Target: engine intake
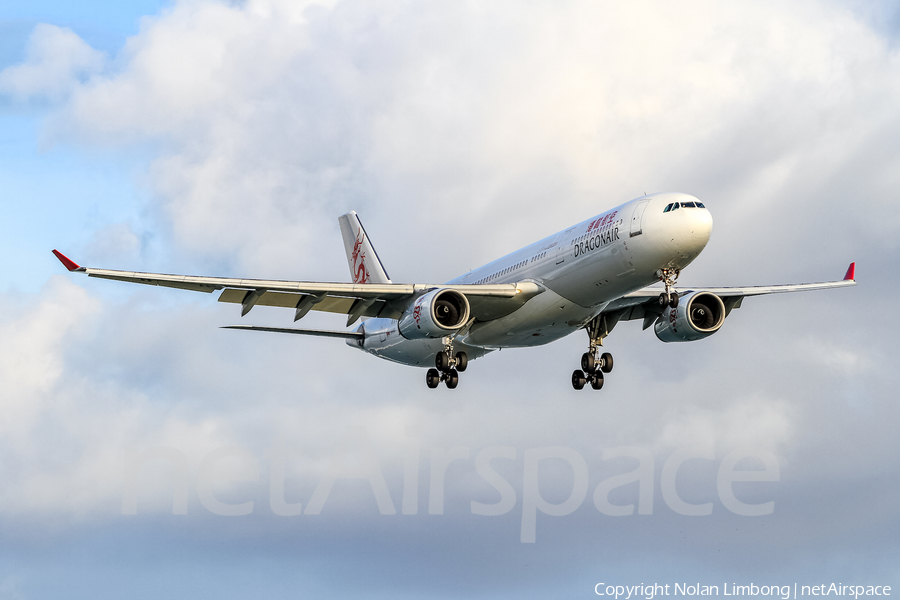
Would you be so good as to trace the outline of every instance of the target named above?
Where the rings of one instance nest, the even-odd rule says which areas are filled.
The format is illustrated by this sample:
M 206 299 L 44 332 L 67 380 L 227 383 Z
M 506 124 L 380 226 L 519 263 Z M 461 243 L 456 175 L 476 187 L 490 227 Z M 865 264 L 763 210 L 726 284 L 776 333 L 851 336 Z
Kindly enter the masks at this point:
M 401 335 L 408 339 L 433 338 L 440 338 L 461 328 L 469 320 L 470 308 L 467 298 L 460 292 L 450 289 L 436 289 L 418 297 L 411 306 L 406 309 L 399 320 L 399 328 Z
M 678 342 L 693 341 L 705 338 L 719 330 L 724 322 L 726 312 L 723 301 L 715 294 L 708 292 L 691 292 L 680 297 L 677 308 L 668 307 L 654 325 L 655 334 L 662 342 Z

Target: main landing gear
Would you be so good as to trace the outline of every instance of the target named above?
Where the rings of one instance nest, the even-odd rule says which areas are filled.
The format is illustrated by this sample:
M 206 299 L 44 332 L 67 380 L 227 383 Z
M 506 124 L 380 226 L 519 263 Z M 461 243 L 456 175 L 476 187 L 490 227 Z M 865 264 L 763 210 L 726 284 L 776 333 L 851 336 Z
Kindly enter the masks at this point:
M 441 382 L 446 382 L 448 389 L 453 389 L 457 387 L 459 380 L 459 373 L 465 371 L 467 367 L 467 356 L 465 352 L 461 351 L 454 354 L 452 348 L 452 344 L 447 343 L 444 350 L 436 354 L 435 361 L 435 367 L 428 370 L 426 374 L 426 383 L 429 388 L 433 389 L 439 386 Z
M 673 288 L 680 273 L 679 269 L 661 269 L 657 271 L 657 275 L 665 286 L 665 291 L 659 295 L 659 306 L 664 309 L 665 307 L 677 308 L 679 300 L 679 295 Z
M 613 356 L 609 353 L 602 353 L 598 359 L 594 353 L 588 352 L 582 355 L 582 369 L 574 371 L 572 377 L 572 384 L 575 390 L 582 390 L 588 382 L 594 390 L 598 390 L 602 388 L 604 383 L 604 373 L 611 372 L 613 365 Z
M 585 328 L 589 336 L 589 351 L 583 354 L 581 358 L 581 369 L 575 370 L 572 375 L 572 384 L 574 389 L 579 390 L 583 389 L 588 382 L 594 390 L 602 389 L 604 382 L 604 374 L 613 371 L 613 356 L 607 352 L 598 355 L 598 351 L 602 345 L 602 341 L 606 334 L 606 324 L 602 314 L 592 320 Z

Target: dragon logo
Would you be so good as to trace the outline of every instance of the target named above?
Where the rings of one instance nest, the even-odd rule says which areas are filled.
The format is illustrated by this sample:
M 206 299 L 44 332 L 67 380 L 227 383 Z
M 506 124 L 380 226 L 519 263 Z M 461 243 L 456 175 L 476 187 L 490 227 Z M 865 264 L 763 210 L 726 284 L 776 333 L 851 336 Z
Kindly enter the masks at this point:
M 421 296 L 416 302 L 414 308 L 412 316 L 417 325 L 417 328 L 421 329 L 420 322 L 422 307 L 421 308 L 422 300 Z
M 362 246 L 365 236 L 361 226 L 355 240 L 351 258 L 353 265 L 353 273 L 354 283 L 361 284 L 366 284 L 370 282 L 370 273 L 365 262 L 366 254 L 362 250 Z

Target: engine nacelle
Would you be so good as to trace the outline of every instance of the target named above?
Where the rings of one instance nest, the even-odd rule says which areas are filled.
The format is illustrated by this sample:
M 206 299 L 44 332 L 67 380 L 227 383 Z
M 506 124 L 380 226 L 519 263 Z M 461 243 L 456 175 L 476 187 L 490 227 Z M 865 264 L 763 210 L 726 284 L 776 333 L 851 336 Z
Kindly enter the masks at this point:
M 418 297 L 413 304 L 404 311 L 399 320 L 399 331 L 406 339 L 439 338 L 454 332 L 462 327 L 469 320 L 470 310 L 469 302 L 463 293 L 451 289 L 437 289 Z
M 726 313 L 723 301 L 715 294 L 708 292 L 691 292 L 679 297 L 677 308 L 667 307 L 654 326 L 655 334 L 662 342 L 678 342 L 693 341 L 705 338 L 719 330 L 724 321 Z

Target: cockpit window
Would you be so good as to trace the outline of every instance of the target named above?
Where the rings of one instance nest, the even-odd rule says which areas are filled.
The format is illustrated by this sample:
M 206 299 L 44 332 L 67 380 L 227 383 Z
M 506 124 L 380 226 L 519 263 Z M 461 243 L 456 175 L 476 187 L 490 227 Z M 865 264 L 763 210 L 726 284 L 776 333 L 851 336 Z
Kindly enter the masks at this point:
M 706 208 L 702 202 L 696 201 L 686 201 L 678 203 L 680 202 L 671 203 L 666 206 L 663 211 L 664 213 L 676 210 L 680 208 Z

